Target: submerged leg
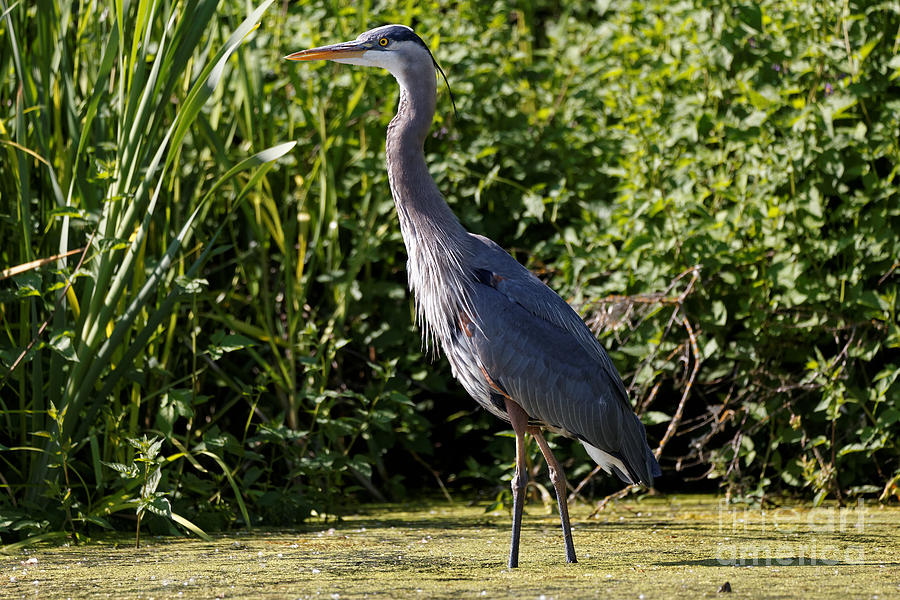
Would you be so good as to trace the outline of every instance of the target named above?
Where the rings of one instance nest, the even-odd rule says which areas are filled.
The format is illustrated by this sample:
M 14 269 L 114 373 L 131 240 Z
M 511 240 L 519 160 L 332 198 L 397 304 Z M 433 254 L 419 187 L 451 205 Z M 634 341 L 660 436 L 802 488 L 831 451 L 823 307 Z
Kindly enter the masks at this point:
M 518 567 L 519 544 L 525 492 L 528 477 L 525 456 L 525 441 L 524 437 L 528 422 L 528 416 L 520 406 L 511 400 L 506 399 L 506 409 L 516 437 L 516 470 L 511 484 L 513 499 L 513 514 L 512 533 L 508 567 L 513 568 Z
M 577 563 L 573 542 L 567 505 L 567 486 L 564 472 L 552 452 L 539 428 L 529 428 L 529 431 L 537 441 L 547 463 L 550 477 L 556 492 L 566 551 L 566 560 L 570 563 Z

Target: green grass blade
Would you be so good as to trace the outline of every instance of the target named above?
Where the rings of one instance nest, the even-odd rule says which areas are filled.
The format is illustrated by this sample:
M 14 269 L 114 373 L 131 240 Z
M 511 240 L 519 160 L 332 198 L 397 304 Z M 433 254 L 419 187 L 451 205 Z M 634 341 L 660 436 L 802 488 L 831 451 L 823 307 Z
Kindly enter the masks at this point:
M 255 166 L 259 166 L 273 162 L 284 155 L 296 146 L 296 142 L 292 141 L 279 144 L 259 152 L 245 159 L 227 171 L 210 189 L 201 201 L 202 205 L 226 182 L 233 176 L 239 172 Z M 260 179 L 261 175 L 257 174 L 250 180 L 255 184 Z
M 171 519 L 186 529 L 187 529 L 205 541 L 211 542 L 214 540 L 199 527 L 187 519 L 174 512 L 171 512 L 170 517 Z
M 60 530 L 49 532 L 28 537 L 18 542 L 2 546 L 0 546 L 0 554 L 13 555 L 19 554 L 22 549 L 35 545 L 51 541 L 58 541 L 68 537 L 68 532 Z
M 232 34 L 223 46 L 201 73 L 198 84 L 194 85 L 185 102 L 182 110 L 184 115 L 173 136 L 173 147 L 178 145 L 186 134 L 190 125 L 206 101 L 212 94 L 221 78 L 228 59 L 257 25 L 258 21 L 274 0 L 264 0 L 241 24 Z M 167 163 L 174 159 L 175 152 L 170 152 Z
M 163 257 L 148 277 L 144 285 L 118 319 L 112 333 L 102 344 L 91 361 L 85 374 L 77 381 L 70 382 L 75 388 L 74 393 L 67 407 L 63 431 L 63 438 L 68 439 L 74 422 L 83 406 L 84 401 L 91 396 L 95 384 L 104 369 L 108 367 L 112 354 L 124 341 L 140 311 L 150 299 L 162 277 L 166 274 L 181 246 L 192 227 L 199 210 L 198 208 L 188 219 L 176 238 L 172 241 Z M 96 403 L 103 403 L 105 399 L 94 396 Z M 79 366 L 87 361 L 82 361 Z
M 206 450 L 202 450 L 199 454 L 208 456 L 218 463 L 229 482 L 231 486 L 248 530 L 252 529 L 252 524 L 239 487 L 236 481 L 222 458 L 215 454 Z

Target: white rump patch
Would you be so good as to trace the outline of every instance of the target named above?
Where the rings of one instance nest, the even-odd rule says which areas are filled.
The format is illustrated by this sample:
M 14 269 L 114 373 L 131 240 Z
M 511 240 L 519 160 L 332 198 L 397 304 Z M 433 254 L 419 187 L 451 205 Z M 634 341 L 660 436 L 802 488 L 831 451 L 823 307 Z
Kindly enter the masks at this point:
M 612 468 L 616 468 L 625 478 L 631 480 L 628 470 L 620 459 L 613 456 L 602 450 L 582 441 L 583 446 L 592 459 L 608 474 L 612 474 Z

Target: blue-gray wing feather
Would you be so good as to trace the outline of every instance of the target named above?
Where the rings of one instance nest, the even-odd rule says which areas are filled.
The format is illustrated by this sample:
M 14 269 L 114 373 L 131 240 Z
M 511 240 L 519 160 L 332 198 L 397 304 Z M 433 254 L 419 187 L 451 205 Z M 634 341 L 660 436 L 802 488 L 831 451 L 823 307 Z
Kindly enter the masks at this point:
M 628 401 L 624 385 L 610 358 L 579 316 L 566 302 L 489 239 L 473 236 L 481 245 L 474 264 L 471 303 L 476 313 L 474 325 L 464 339 L 490 379 L 523 408 L 531 418 L 551 428 L 577 438 L 623 461 L 632 480 L 651 483 L 659 468 L 647 445 L 645 431 Z
M 627 403 L 627 392 L 618 372 L 605 350 L 581 318 L 568 303 L 546 285 L 531 272 L 523 267 L 493 241 L 482 236 L 472 235 L 481 245 L 481 267 L 502 277 L 495 282 L 496 289 L 534 315 L 569 332 L 582 348 L 595 359 L 616 387 L 619 398 Z

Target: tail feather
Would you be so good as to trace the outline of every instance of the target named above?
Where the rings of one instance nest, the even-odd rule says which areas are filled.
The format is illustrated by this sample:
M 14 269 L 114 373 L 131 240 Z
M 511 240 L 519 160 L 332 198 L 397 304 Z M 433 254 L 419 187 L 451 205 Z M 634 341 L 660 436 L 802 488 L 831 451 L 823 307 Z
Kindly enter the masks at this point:
M 633 414 L 635 427 L 631 427 L 624 435 L 622 447 L 616 451 L 605 451 L 583 440 L 582 443 L 590 456 L 605 472 L 615 474 L 624 482 L 630 484 L 641 483 L 648 487 L 652 487 L 654 478 L 661 475 L 661 469 L 658 462 L 647 444 L 645 431 L 643 425 Z
M 582 440 L 583 446 L 594 461 L 607 473 L 615 473 L 624 483 L 635 483 L 630 476 L 628 468 L 620 457 L 606 452 Z

